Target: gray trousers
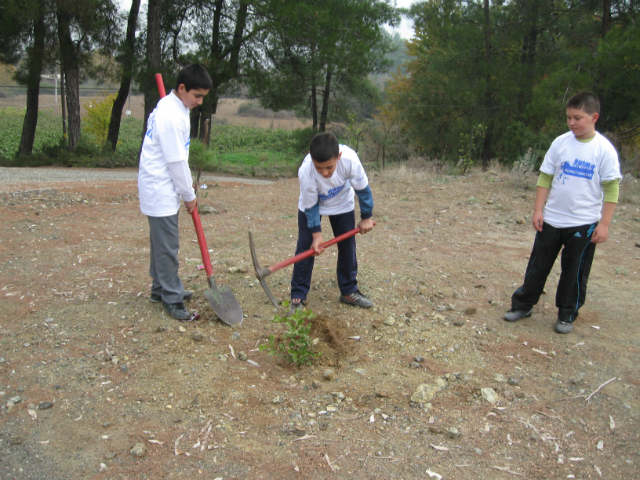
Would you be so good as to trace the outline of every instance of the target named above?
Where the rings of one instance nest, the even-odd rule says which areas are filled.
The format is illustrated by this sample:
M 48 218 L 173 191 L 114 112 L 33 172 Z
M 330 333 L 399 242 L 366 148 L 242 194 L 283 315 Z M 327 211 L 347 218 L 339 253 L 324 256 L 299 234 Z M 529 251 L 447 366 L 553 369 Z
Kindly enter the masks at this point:
M 174 215 L 163 217 L 154 217 L 148 216 L 150 231 L 150 274 L 153 280 L 152 287 L 152 294 L 160 295 L 163 302 L 168 304 L 183 303 L 184 286 L 178 275 L 179 260 L 178 262 L 179 241 L 178 212 Z

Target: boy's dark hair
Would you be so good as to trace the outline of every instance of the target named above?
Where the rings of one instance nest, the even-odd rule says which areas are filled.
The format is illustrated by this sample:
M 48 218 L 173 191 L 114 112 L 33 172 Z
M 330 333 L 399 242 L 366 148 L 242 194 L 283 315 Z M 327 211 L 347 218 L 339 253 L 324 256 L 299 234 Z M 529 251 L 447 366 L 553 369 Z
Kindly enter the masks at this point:
M 338 140 L 332 132 L 323 132 L 315 135 L 311 141 L 310 148 L 310 153 L 312 160 L 321 163 L 337 157 L 340 153 Z
M 591 116 L 595 113 L 600 113 L 600 105 L 599 100 L 597 96 L 589 92 L 581 92 L 568 99 L 566 107 L 571 108 L 582 110 Z
M 194 89 L 203 89 L 210 90 L 213 85 L 212 81 L 204 66 L 197 64 L 190 64 L 182 69 L 177 76 L 175 90 L 178 90 L 180 84 L 184 84 L 186 92 Z

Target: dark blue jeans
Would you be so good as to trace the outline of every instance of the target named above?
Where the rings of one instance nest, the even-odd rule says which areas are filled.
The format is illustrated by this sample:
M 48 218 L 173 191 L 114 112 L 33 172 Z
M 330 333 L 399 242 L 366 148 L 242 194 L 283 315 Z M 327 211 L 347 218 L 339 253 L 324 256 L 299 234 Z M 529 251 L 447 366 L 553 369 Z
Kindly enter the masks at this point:
M 596 246 L 591 240 L 593 232 L 598 223 L 575 227 L 563 228 L 556 228 L 544 222 L 542 232 L 537 233 L 526 271 L 523 285 L 512 294 L 512 309 L 517 310 L 524 310 L 529 311 L 538 301 L 542 293 L 548 276 L 561 249 L 561 273 L 556 294 L 556 305 L 558 309 L 558 319 L 567 322 L 572 322 L 577 318 L 579 310 L 586 300 L 587 284 Z
M 348 295 L 358 290 L 357 281 L 357 264 L 355 235 L 337 244 L 338 252 L 337 267 L 336 271 L 339 288 L 342 295 Z M 294 264 L 291 286 L 291 299 L 297 299 L 306 300 L 310 287 L 314 263 L 314 256 Z M 296 255 L 310 249 L 313 240 L 312 233 L 307 225 L 307 218 L 304 212 L 298 210 L 298 226 L 299 232 L 296 250 Z M 355 228 L 355 217 L 354 210 L 343 214 L 329 215 L 330 223 L 335 237 Z

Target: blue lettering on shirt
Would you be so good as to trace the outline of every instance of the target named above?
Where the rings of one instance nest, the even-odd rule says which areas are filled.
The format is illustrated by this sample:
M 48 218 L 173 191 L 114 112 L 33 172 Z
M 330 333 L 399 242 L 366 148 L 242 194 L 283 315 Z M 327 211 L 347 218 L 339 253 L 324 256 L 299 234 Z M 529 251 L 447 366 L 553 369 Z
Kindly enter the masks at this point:
M 189 151 L 190 143 L 190 138 L 185 144 L 185 148 L 187 152 Z
M 319 193 L 318 197 L 321 202 L 325 202 L 330 199 L 338 195 L 342 190 L 346 184 L 346 183 L 338 187 L 333 188 L 328 191 L 326 195 L 321 194 Z
M 148 128 L 146 134 L 147 137 L 151 140 L 153 140 L 153 135 L 152 130 L 154 126 L 155 122 L 155 109 L 150 116 L 148 120 Z
M 561 166 L 561 173 L 558 178 L 564 183 L 567 179 L 567 177 L 577 177 L 592 180 L 595 171 L 596 165 L 583 160 L 575 159 L 572 163 L 568 162 L 563 162 Z

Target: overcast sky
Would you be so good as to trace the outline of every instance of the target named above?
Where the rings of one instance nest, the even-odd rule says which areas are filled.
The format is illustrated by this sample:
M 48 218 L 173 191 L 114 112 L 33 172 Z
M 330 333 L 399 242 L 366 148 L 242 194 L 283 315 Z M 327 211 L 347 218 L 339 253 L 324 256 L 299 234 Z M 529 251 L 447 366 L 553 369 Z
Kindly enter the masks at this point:
M 400 28 L 395 29 L 403 38 L 408 39 L 412 37 L 414 33 L 413 26 L 413 21 L 403 18 L 399 27 Z M 414 3 L 419 3 L 419 0 L 396 0 L 397 7 L 402 8 L 408 8 Z
M 413 35 L 413 22 L 404 18 L 398 28 L 391 31 L 397 31 L 403 38 L 410 39 Z M 412 3 L 417 3 L 423 0 L 396 0 L 397 7 L 404 8 L 410 7 Z M 120 6 L 123 11 L 128 12 L 131 6 L 131 0 L 117 0 Z M 142 5 L 146 4 L 148 0 L 142 0 Z

